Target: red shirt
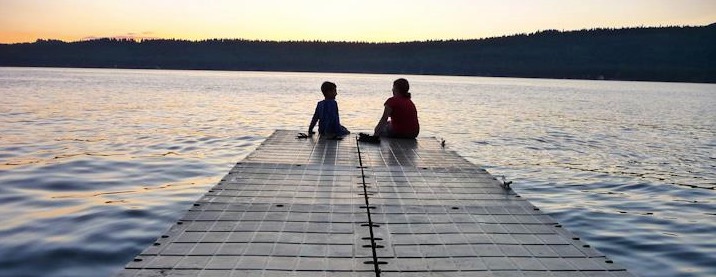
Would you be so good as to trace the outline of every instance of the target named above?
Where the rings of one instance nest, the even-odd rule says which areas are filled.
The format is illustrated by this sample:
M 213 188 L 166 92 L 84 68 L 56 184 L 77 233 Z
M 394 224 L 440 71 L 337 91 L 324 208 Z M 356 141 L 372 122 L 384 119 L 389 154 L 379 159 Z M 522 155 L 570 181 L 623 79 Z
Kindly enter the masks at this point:
M 391 108 L 392 111 L 390 115 L 391 121 L 391 128 L 393 133 L 398 136 L 413 137 L 417 136 L 419 132 L 419 125 L 416 107 L 410 98 L 399 96 L 394 96 L 386 100 L 384 105 Z

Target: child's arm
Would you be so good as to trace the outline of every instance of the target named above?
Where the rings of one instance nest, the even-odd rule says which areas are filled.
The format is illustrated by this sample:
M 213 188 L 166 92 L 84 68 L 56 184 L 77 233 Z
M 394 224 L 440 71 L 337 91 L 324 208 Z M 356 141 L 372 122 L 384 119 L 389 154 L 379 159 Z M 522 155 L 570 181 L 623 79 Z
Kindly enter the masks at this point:
M 385 105 L 384 112 L 381 118 L 376 126 L 374 130 L 374 136 L 378 136 L 382 135 L 382 131 L 383 131 L 387 123 L 388 117 L 389 119 L 391 112 L 392 114 L 392 110 L 389 106 Z
M 313 130 L 315 126 L 319 119 L 319 108 L 320 104 L 318 104 L 315 110 L 311 121 L 309 125 L 308 132 L 309 135 L 316 133 Z
M 336 102 L 335 119 L 331 122 L 333 122 L 333 131 L 336 136 L 342 136 L 347 134 L 343 132 L 344 127 L 340 124 L 340 120 L 339 109 L 337 104 Z

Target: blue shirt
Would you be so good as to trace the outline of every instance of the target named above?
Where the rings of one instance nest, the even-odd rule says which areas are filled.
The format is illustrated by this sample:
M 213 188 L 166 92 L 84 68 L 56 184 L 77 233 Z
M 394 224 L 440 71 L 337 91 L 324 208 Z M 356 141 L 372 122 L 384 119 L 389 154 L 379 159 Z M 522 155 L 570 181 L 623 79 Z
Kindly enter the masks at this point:
M 318 134 L 323 134 L 346 135 L 340 123 L 338 108 L 337 102 L 333 99 L 326 99 L 318 102 L 314 113 L 312 121 L 318 120 Z

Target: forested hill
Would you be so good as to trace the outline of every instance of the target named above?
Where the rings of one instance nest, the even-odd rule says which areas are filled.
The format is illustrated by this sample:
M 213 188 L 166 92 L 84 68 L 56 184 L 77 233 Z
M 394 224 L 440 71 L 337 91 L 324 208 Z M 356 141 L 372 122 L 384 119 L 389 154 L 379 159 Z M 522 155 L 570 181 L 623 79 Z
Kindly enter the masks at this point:
M 143 68 L 273 71 L 348 72 L 529 77 L 700 82 L 716 83 L 716 23 L 707 26 L 609 29 L 598 29 L 564 32 L 549 30 L 535 33 L 483 39 L 387 43 L 335 42 L 304 41 L 296 42 L 284 42 L 216 39 L 201 41 L 167 40 L 148 40 L 137 42 L 130 40 L 102 39 L 74 42 L 65 42 L 53 40 L 39 40 L 33 43 L 0 44 L 0 66 Z

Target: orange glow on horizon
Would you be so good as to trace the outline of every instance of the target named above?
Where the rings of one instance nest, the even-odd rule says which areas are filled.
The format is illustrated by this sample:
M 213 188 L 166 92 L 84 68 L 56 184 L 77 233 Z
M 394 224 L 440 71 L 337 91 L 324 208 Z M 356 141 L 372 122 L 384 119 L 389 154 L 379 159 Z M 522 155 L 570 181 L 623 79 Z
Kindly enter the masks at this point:
M 0 11 L 0 43 L 32 42 L 38 39 L 57 39 L 65 41 L 76 41 L 88 38 L 112 37 L 135 38 L 155 38 L 199 40 L 216 38 L 262 40 L 307 40 L 388 42 L 445 39 L 472 39 L 533 32 L 546 29 L 575 30 L 590 28 L 612 28 L 645 26 L 706 25 L 716 22 L 716 0 L 629 0 L 585 0 L 577 2 L 566 0 L 533 0 L 529 1 L 511 0 L 494 1 L 482 0 L 447 0 L 441 1 L 419 0 L 304 0 L 300 1 L 278 0 L 217 0 L 209 2 L 194 0 L 125 0 L 121 1 L 65 0 L 46 1 L 40 0 L 3 0 L 3 7 Z

